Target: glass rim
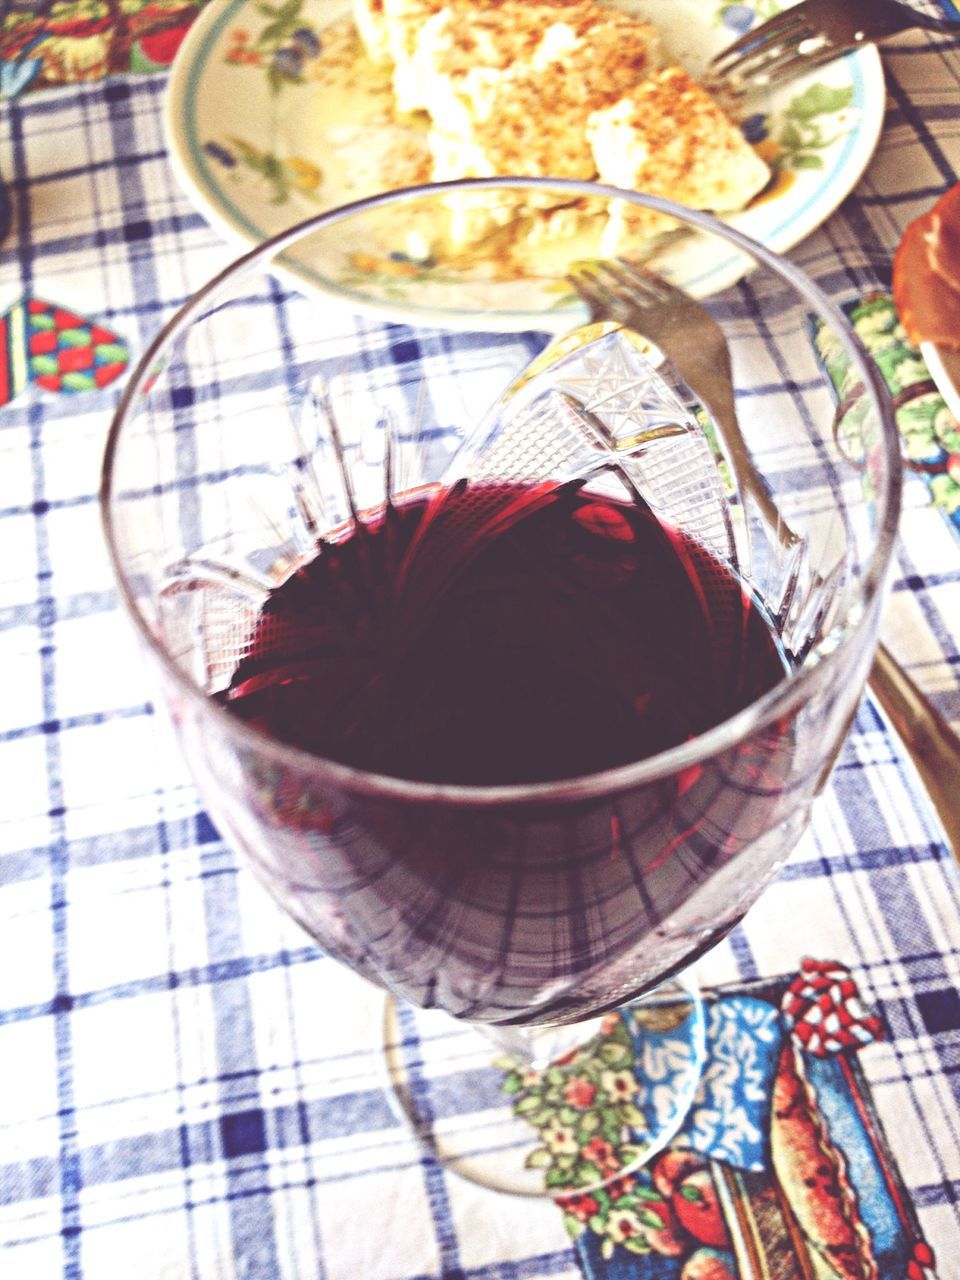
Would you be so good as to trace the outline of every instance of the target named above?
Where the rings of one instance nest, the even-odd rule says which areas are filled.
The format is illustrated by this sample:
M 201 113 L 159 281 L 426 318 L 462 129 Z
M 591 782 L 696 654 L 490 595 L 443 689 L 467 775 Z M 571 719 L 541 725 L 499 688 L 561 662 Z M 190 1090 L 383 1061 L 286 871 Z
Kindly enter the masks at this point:
M 779 254 L 712 215 L 660 197 L 587 180 L 568 178 L 495 177 L 458 179 L 383 192 L 330 209 L 299 222 L 238 256 L 191 295 L 160 329 L 141 356 L 126 383 L 108 429 L 103 453 L 98 501 L 108 555 L 121 600 L 140 637 L 165 673 L 204 714 L 215 716 L 228 735 L 303 772 L 318 772 L 352 791 L 389 798 L 479 807 L 585 801 L 665 778 L 722 752 L 777 718 L 804 697 L 809 682 L 834 664 L 871 619 L 881 598 L 896 542 L 901 503 L 902 459 L 893 406 L 882 377 L 842 310 L 801 270 Z M 876 496 L 881 509 L 874 548 L 859 579 L 861 610 L 858 619 L 839 626 L 840 640 L 805 669 L 787 673 L 773 688 L 734 714 L 690 740 L 640 760 L 588 774 L 542 782 L 481 785 L 422 781 L 356 768 L 281 741 L 247 723 L 211 697 L 176 664 L 152 630 L 138 606 L 122 565 L 115 532 L 112 506 L 114 467 L 123 428 L 165 353 L 202 310 L 235 281 L 268 264 L 292 244 L 318 230 L 380 207 L 463 190 L 534 189 L 622 200 L 666 214 L 727 241 L 784 280 L 837 332 L 879 416 L 887 465 L 885 483 Z

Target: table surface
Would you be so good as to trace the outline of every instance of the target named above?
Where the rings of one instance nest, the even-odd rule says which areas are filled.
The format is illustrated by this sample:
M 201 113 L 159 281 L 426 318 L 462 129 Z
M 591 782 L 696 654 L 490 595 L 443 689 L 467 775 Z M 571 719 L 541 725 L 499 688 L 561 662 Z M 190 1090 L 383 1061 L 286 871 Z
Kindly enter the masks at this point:
M 25 42 L 0 26 L 7 98 L 0 113 L 0 163 L 13 223 L 0 247 L 0 549 L 0 1278 L 42 1280 L 54 1277 L 231 1280 L 591 1277 L 707 1278 L 948 1277 L 960 1274 L 960 880 L 939 825 L 902 746 L 866 696 L 807 834 L 747 920 L 699 966 L 711 998 L 711 1078 L 686 1130 L 687 1161 L 667 1187 L 645 1180 L 646 1219 L 633 1199 L 573 1206 L 494 1195 L 439 1169 L 390 1110 L 379 1083 L 381 996 L 318 951 L 260 890 L 214 830 L 147 694 L 144 668 L 118 606 L 100 533 L 97 494 L 103 439 L 127 367 L 174 309 L 234 254 L 182 193 L 169 166 L 162 122 L 166 62 L 197 6 L 139 6 L 163 37 L 137 53 L 92 56 L 104 29 L 44 30 L 51 8 L 37 5 L 33 71 L 25 71 Z M 823 226 L 788 254 L 840 302 L 889 298 L 892 254 L 906 226 L 959 177 L 960 41 L 912 32 L 883 49 L 889 96 L 880 146 L 855 190 Z M 960 724 L 960 525 L 960 432 L 938 403 L 926 468 L 910 469 L 883 639 L 949 722 Z M 402 329 L 343 311 L 340 330 L 360 347 L 411 353 Z M 821 996 L 860 1036 L 824 1046 L 804 1035 Z M 17 364 L 25 323 L 53 363 Z M 803 1131 L 785 1146 L 785 1097 L 802 1099 Z M 831 1215 L 817 1205 L 819 1176 L 842 1190 Z M 430 341 L 455 356 L 458 338 L 435 333 Z M 818 1173 L 804 1181 L 802 1153 L 818 1155 Z

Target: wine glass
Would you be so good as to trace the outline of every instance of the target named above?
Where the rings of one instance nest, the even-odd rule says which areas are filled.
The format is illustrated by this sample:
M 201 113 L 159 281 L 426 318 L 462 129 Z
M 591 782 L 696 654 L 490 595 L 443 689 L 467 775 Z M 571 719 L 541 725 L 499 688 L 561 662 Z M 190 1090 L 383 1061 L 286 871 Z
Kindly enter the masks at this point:
M 389 1095 L 440 1160 L 475 1181 L 525 1195 L 583 1191 L 648 1159 L 676 1134 L 696 1089 L 704 1053 L 704 1012 L 687 967 L 735 926 L 788 856 L 832 767 L 870 666 L 899 507 L 899 453 L 890 408 L 844 314 L 790 263 L 712 218 L 661 200 L 575 180 L 482 179 L 395 191 L 321 214 L 246 253 L 181 308 L 138 362 L 109 431 L 100 498 L 119 594 L 139 634 L 202 797 L 219 829 L 273 895 L 324 950 L 385 991 L 384 1072 Z M 601 253 L 632 224 L 625 207 L 660 234 L 624 249 L 703 300 L 722 327 L 731 353 L 739 426 L 751 455 L 751 484 L 727 462 L 729 442 L 660 349 L 611 323 L 587 323 L 565 279 L 574 261 Z M 549 1094 L 585 1125 L 603 1076 L 624 1092 L 614 1162 L 584 1169 L 567 1149 Z M 399 323 L 367 330 L 377 313 Z

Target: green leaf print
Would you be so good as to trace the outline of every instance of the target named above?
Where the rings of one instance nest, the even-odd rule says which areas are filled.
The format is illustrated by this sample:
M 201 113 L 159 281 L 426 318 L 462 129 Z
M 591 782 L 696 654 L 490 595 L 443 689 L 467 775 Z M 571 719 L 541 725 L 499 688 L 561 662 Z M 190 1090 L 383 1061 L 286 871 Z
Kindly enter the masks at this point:
M 803 169 L 809 170 L 820 169 L 824 167 L 822 157 L 814 153 L 802 152 L 795 155 L 792 162 L 793 168 L 798 170 Z
M 835 87 L 818 82 L 791 100 L 783 114 L 783 123 L 776 141 L 780 152 L 773 166 L 778 169 L 814 170 L 823 168 L 822 151 L 833 144 L 843 134 L 830 127 L 825 133 L 822 125 L 852 105 L 853 86 Z
M 808 121 L 820 116 L 834 114 L 849 107 L 852 101 L 853 93 L 853 86 L 833 87 L 818 82 L 807 89 L 800 95 L 792 100 L 786 112 L 788 118 L 804 121 Z

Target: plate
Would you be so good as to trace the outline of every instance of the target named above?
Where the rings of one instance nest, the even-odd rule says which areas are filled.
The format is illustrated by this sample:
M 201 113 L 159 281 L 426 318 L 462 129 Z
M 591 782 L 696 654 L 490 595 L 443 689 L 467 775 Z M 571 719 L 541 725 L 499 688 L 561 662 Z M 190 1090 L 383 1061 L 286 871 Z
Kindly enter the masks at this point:
M 960 422 L 960 351 L 928 342 L 922 342 L 919 348 L 937 388 L 954 417 Z
M 392 185 L 407 185 L 423 146 L 422 133 L 390 121 L 388 76 L 359 54 L 347 0 L 212 0 L 191 29 L 173 65 L 166 98 L 165 126 L 170 157 L 190 200 L 218 230 L 246 249 L 310 216 Z M 878 142 L 886 100 L 883 73 L 877 49 L 869 46 L 776 89 L 752 104 L 743 129 L 776 169 L 773 184 L 749 207 L 727 221 L 776 251 L 785 251 L 817 228 L 857 183 Z M 283 262 L 299 283 L 362 312 L 371 311 L 396 321 L 462 329 L 561 331 L 581 319 L 584 311 L 557 270 L 532 265 L 519 279 L 491 279 L 491 270 L 443 265 L 410 254 L 408 238 L 399 243 L 382 219 L 356 222 L 346 235 L 329 237 Z M 695 75 L 708 58 L 742 32 L 755 17 L 749 5 L 691 0 L 671 0 L 670 31 L 660 35 L 669 52 Z M 745 259 L 732 247 L 728 257 L 682 241 L 658 256 L 656 267 L 701 297 L 728 286 L 746 271 Z M 663 20 L 663 0 L 620 0 L 639 16 Z M 769 0 L 752 0 L 760 18 L 770 13 Z

